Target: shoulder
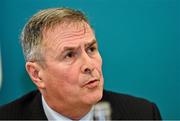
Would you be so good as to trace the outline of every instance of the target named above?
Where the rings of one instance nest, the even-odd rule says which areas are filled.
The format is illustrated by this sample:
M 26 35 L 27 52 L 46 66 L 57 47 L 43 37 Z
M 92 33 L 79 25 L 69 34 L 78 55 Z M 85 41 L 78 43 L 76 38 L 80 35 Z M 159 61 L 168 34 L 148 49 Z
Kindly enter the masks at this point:
M 131 95 L 119 93 L 110 91 L 104 90 L 103 95 L 103 99 L 106 100 L 107 100 L 115 102 L 124 102 L 137 103 L 141 103 L 150 104 L 151 102 L 146 99 L 138 97 L 136 97 Z
M 152 102 L 146 99 L 129 95 L 125 94 L 117 93 L 109 91 L 104 90 L 103 95 L 102 101 L 108 102 L 110 105 L 112 109 L 112 115 L 117 118 L 114 119 L 121 119 L 119 118 L 126 119 L 150 119 L 148 120 L 157 119 L 161 119 L 159 111 L 156 105 Z
M 35 97 L 38 95 L 38 91 L 33 91 L 29 93 L 11 102 L 0 107 L 0 111 L 5 109 L 17 107 L 22 108 L 27 104 L 29 103 L 27 102 L 31 102 L 34 98 Z
M 36 115 L 36 111 L 34 112 L 34 110 L 38 109 L 38 113 L 39 112 L 43 111 L 41 109 L 41 95 L 39 91 L 35 90 L 36 91 L 33 91 L 25 95 L 20 98 L 15 100 L 15 101 L 9 103 L 2 106 L 0 106 L 0 119 L 26 119 L 31 116 L 34 116 L 35 113 L 35 117 Z

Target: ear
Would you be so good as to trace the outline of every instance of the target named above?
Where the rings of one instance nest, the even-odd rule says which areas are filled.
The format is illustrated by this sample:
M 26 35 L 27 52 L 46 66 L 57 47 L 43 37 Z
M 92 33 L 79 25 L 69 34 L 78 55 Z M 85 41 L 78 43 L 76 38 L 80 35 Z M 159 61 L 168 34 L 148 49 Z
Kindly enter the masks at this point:
M 43 69 L 40 65 L 35 62 L 26 62 L 26 70 L 28 73 L 31 79 L 39 89 L 44 89 L 45 88 L 45 84 L 41 77 L 41 72 L 42 74 Z

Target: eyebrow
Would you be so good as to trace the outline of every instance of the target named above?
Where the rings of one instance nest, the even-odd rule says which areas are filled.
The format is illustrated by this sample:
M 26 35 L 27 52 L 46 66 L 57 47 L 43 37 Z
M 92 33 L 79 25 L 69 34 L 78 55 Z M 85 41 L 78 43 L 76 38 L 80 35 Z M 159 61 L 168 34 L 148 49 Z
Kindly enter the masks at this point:
M 75 50 L 79 48 L 79 46 L 77 47 L 63 47 L 63 50 L 61 51 L 62 53 L 66 51 L 68 51 Z M 85 48 L 89 47 L 97 43 L 95 39 L 94 39 L 90 42 L 85 44 Z
M 90 47 L 95 44 L 97 44 L 97 42 L 94 38 L 92 41 L 93 42 L 90 42 L 86 44 L 85 45 L 86 49 L 88 47 Z

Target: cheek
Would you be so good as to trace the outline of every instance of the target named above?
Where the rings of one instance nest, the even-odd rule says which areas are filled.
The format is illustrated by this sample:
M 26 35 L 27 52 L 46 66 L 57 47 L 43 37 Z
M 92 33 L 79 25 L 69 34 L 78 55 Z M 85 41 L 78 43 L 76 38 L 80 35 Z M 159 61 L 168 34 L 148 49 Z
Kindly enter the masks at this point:
M 55 86 L 62 85 L 60 84 L 64 83 L 64 81 L 68 80 L 69 76 L 68 77 L 69 73 L 68 75 L 68 70 L 57 65 L 55 66 L 49 66 L 49 68 L 45 71 L 44 76 L 45 77 L 44 80 L 45 80 L 47 84 L 48 83 L 47 87 L 48 85 L 51 86 L 49 85 Z
M 78 86 L 77 85 L 79 84 L 78 79 L 78 74 L 76 69 L 65 68 L 61 69 L 54 68 L 53 70 L 49 71 L 49 72 L 46 76 L 46 86 L 47 90 L 51 91 L 55 94 L 60 95 L 57 93 L 65 94 L 63 93 L 70 94 L 76 90 L 78 90 Z
M 79 84 L 78 83 L 79 72 L 78 74 L 79 71 L 78 71 L 74 68 L 75 69 L 71 69 L 65 72 L 64 71 L 63 77 L 66 82 L 67 80 L 67 83 L 75 85 Z
M 55 73 L 58 73 L 56 74 L 56 78 L 63 83 L 69 85 L 67 84 L 72 85 L 72 84 L 75 85 L 79 82 L 78 81 L 79 71 L 77 67 L 78 66 L 71 66 L 62 68 L 62 67 L 61 65 L 61 70 L 59 70 Z
M 95 60 L 94 66 L 95 64 L 95 66 L 98 70 L 98 71 L 102 73 L 102 59 L 99 53 L 98 56 Z

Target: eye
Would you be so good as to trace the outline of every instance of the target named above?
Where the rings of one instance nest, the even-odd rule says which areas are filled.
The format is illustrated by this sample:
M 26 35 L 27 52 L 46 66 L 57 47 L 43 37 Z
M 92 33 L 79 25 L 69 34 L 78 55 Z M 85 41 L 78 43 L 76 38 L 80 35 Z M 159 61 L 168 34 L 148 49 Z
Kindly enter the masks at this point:
M 74 57 L 75 55 L 75 53 L 71 51 L 72 52 L 67 52 L 64 57 L 66 59 L 70 59 Z
M 97 47 L 93 46 L 91 48 L 90 46 L 87 50 L 88 53 L 95 53 L 93 52 L 97 51 Z

